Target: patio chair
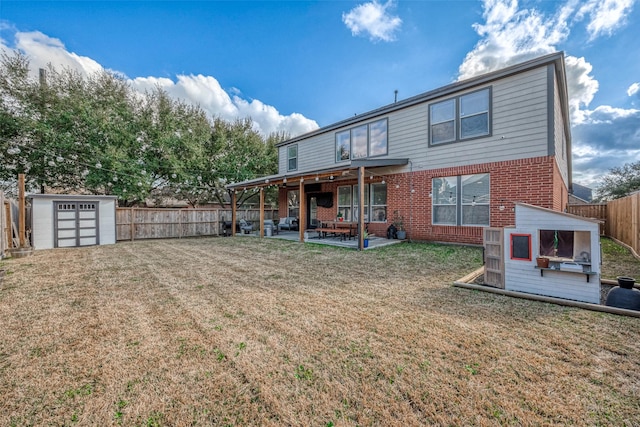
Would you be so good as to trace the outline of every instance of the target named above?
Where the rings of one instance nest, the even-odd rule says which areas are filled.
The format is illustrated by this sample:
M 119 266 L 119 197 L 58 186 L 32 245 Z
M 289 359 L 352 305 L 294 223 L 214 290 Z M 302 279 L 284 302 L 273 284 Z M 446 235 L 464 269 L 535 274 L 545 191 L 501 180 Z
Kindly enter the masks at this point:
M 240 222 L 240 228 L 243 234 L 247 234 L 251 233 L 254 229 L 252 223 L 245 221 L 247 220 L 241 219 Z

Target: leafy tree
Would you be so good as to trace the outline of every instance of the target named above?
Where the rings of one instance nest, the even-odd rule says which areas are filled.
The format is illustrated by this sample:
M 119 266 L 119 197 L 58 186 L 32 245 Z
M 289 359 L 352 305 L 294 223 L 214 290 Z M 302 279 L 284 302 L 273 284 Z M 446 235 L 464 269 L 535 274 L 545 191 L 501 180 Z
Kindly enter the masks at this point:
M 225 187 L 228 183 L 239 182 L 259 177 L 277 173 L 278 168 L 276 143 L 285 138 L 284 134 L 273 134 L 265 140 L 253 127 L 253 122 L 250 118 L 235 121 L 232 124 L 216 117 L 213 124 L 211 138 L 206 147 L 206 159 L 207 169 L 203 172 L 202 176 L 210 197 L 222 206 L 230 200 L 231 194 Z M 237 205 L 241 206 L 258 195 L 257 191 L 242 191 L 237 196 Z
M 149 197 L 186 199 L 193 206 L 213 200 L 223 205 L 230 199 L 225 184 L 272 174 L 277 171 L 277 151 L 274 144 L 286 138 L 286 134 L 275 134 L 265 138 L 255 131 L 251 119 L 239 120 L 231 123 L 218 119 L 210 120 L 202 109 L 174 99 L 159 87 L 144 94 L 135 91 L 123 77 L 110 72 L 102 72 L 86 77 L 68 69 L 59 71 L 50 66 L 43 81 L 29 76 L 29 60 L 18 52 L 0 56 L 0 182 L 10 185 L 15 183 L 18 173 L 26 173 L 28 187 L 46 192 L 81 192 L 118 195 L 120 206 L 129 206 L 141 203 Z M 241 193 L 237 203 L 241 205 L 258 194 L 253 192 Z M 273 199 L 277 195 L 272 189 L 268 194 Z
M 640 190 L 640 161 L 637 162 L 624 164 L 622 167 L 615 167 L 610 169 L 607 175 L 604 176 L 600 185 L 596 190 L 596 199 L 602 201 L 617 199 L 628 195 L 636 191 Z

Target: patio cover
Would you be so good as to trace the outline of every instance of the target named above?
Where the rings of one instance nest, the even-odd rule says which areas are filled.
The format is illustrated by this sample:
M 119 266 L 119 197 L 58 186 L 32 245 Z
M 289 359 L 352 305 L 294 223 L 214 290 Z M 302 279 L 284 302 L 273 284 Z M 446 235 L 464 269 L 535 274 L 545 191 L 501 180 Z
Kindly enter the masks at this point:
M 298 183 L 300 194 L 300 224 L 306 224 L 306 199 L 304 189 L 304 182 L 319 180 L 323 182 L 353 179 L 357 173 L 359 193 L 359 206 L 364 206 L 364 188 L 361 184 L 364 180 L 366 169 L 380 168 L 396 166 L 406 166 L 409 162 L 408 158 L 391 159 L 387 158 L 374 159 L 356 159 L 334 167 L 314 170 L 266 176 L 237 183 L 228 184 L 226 188 L 232 190 L 232 223 L 236 222 L 236 192 L 259 187 L 260 193 L 260 224 L 264 224 L 264 188 L 268 186 Z M 304 227 L 299 227 L 299 241 L 304 243 Z M 363 233 L 359 233 L 359 250 L 364 248 Z M 364 215 L 359 216 L 359 230 L 364 229 Z M 264 229 L 260 226 L 260 237 L 263 237 Z M 235 234 L 235 227 L 232 227 L 232 233 Z

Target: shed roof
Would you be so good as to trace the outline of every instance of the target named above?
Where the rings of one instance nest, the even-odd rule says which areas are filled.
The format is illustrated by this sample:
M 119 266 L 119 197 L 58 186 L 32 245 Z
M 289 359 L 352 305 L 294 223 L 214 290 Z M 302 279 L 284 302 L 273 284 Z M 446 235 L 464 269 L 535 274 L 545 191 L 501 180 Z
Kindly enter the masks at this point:
M 597 219 L 584 217 L 564 212 L 562 212 L 542 207 L 520 202 L 516 202 L 515 205 L 530 208 L 544 212 L 549 214 L 558 215 L 566 218 L 570 218 L 581 221 L 598 224 L 603 223 L 603 221 Z
M 38 199 L 61 200 L 86 201 L 107 200 L 116 200 L 118 196 L 112 195 L 81 195 L 73 194 L 75 195 L 65 194 L 30 194 L 25 197 L 31 199 Z

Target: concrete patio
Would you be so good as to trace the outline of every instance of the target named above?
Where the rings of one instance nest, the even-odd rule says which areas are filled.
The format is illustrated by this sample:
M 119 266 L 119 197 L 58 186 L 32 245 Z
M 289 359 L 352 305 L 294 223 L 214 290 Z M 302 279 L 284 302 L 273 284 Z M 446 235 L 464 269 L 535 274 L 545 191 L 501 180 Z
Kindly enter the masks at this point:
M 319 234 L 313 230 L 309 230 L 305 239 L 305 243 L 309 243 L 356 249 L 358 248 L 358 242 L 357 238 L 347 239 L 341 239 L 341 237 L 328 236 L 321 238 L 317 235 Z M 405 240 L 388 239 L 378 236 L 370 236 L 368 247 L 364 250 L 368 250 L 390 245 L 402 243 Z M 290 231 L 282 230 L 278 233 L 269 237 L 265 236 L 265 238 L 272 239 L 279 239 L 299 242 L 299 231 Z M 243 234 L 237 233 L 236 236 L 255 237 L 259 237 L 259 232 L 255 231 L 248 234 Z

